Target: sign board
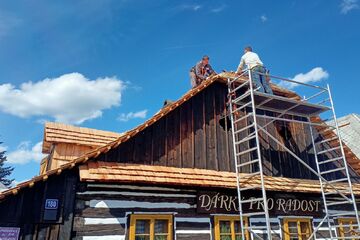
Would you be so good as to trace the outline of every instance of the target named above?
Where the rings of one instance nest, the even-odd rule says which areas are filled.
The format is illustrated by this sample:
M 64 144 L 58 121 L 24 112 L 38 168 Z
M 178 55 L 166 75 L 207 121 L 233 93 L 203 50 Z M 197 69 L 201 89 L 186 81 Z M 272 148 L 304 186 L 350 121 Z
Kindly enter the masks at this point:
M 0 227 L 0 240 L 18 240 L 19 238 L 20 228 L 10 227 Z
M 270 215 L 278 216 L 279 215 L 288 215 L 311 216 L 318 216 L 323 214 L 321 198 L 318 197 L 295 194 L 281 193 L 267 193 L 267 202 Z M 197 212 L 202 213 L 239 213 L 238 198 L 236 193 L 210 192 L 203 192 L 199 191 L 197 195 Z M 253 201 L 242 205 L 244 212 L 258 212 L 263 211 L 263 206 L 262 202 Z M 243 195 L 244 200 L 255 198 L 259 198 L 259 192 L 255 192 L 251 193 L 249 192 Z
M 58 209 L 58 199 L 46 199 L 45 204 L 45 209 L 51 210 L 55 210 Z
M 48 221 L 54 221 L 58 220 L 58 213 L 59 205 L 59 201 L 60 200 L 51 198 L 52 199 L 45 199 L 44 211 L 43 216 L 43 220 Z

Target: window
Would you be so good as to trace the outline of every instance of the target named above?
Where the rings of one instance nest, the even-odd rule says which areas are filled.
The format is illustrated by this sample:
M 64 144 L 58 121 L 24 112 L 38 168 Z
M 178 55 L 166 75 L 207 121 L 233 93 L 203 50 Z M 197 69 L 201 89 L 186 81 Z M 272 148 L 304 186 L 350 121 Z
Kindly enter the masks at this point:
M 339 233 L 339 237 L 351 237 L 355 235 L 357 237 L 358 237 L 354 231 L 355 230 L 357 229 L 357 224 L 356 219 L 350 218 L 340 218 L 342 219 L 338 219 L 338 223 L 339 227 L 338 231 Z
M 132 215 L 130 221 L 130 240 L 172 240 L 173 223 L 171 215 Z
M 248 240 L 250 239 L 249 234 L 247 230 L 245 232 L 245 238 L 242 238 L 241 226 L 240 221 L 240 216 L 215 216 L 215 239 L 218 240 L 241 240 L 245 239 Z M 248 226 L 247 219 L 244 222 L 246 227 Z
M 292 218 L 285 218 L 284 221 L 284 239 L 287 240 L 307 240 L 310 236 L 312 232 L 311 222 L 310 219 Z

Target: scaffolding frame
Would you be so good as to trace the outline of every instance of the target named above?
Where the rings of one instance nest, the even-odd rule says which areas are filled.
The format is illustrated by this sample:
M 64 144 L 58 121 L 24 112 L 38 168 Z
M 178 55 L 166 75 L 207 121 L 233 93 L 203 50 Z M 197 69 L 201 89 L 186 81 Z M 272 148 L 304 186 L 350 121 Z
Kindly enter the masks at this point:
M 241 228 L 242 236 L 245 236 L 245 230 L 249 231 L 254 239 L 272 239 L 272 232 L 267 201 L 267 192 L 264 180 L 263 163 L 259 133 L 261 132 L 270 138 L 317 177 L 319 181 L 324 209 L 324 217 L 315 228 L 307 239 L 316 239 L 316 234 L 326 220 L 330 239 L 340 239 L 337 235 L 339 226 L 335 220 L 339 217 L 350 217 L 356 219 L 356 227 L 360 230 L 360 221 L 347 163 L 340 134 L 331 93 L 329 85 L 322 87 L 262 73 L 247 69 L 235 78 L 228 78 L 228 107 L 230 114 L 234 157 L 236 173 L 240 222 L 243 223 L 246 217 L 263 217 L 267 225 L 263 227 L 249 225 Z M 311 147 L 315 159 L 316 169 L 314 169 L 283 143 L 265 129 L 276 121 L 281 121 L 302 124 L 309 128 L 311 139 Z M 267 94 L 259 91 L 260 87 L 253 78 L 256 73 L 261 78 L 270 77 L 277 80 L 311 89 L 316 91 L 310 97 L 299 99 L 291 99 L 284 97 Z M 240 175 L 245 167 L 251 170 L 248 176 L 259 178 L 261 184 L 257 186 L 242 188 Z M 261 201 L 263 206 L 263 212 L 244 212 L 243 205 L 255 201 Z M 243 200 L 242 195 L 244 191 L 260 189 L 261 196 L 258 198 Z M 323 138 L 323 133 L 335 131 L 336 137 L 319 141 L 315 137 L 315 132 L 318 132 L 319 136 Z M 312 120 L 312 117 L 316 117 L 330 111 L 331 117 L 319 123 Z M 339 156 L 324 160 L 320 155 L 334 153 Z M 347 206 L 351 210 L 340 212 L 333 208 L 340 206 Z M 271 120 L 261 127 L 257 118 Z M 258 114 L 257 110 L 271 111 L 272 115 Z M 360 235 L 347 237 L 341 237 L 341 239 L 360 239 Z M 339 188 L 338 183 L 345 185 L 345 191 Z M 333 121 L 334 126 L 325 124 L 325 121 Z M 328 148 L 330 143 L 336 141 L 336 146 Z M 238 128 L 241 122 L 246 123 L 246 127 Z M 286 116 L 295 116 L 299 119 L 288 118 Z M 321 97 L 321 101 L 315 100 Z M 244 160 L 243 156 L 247 156 Z

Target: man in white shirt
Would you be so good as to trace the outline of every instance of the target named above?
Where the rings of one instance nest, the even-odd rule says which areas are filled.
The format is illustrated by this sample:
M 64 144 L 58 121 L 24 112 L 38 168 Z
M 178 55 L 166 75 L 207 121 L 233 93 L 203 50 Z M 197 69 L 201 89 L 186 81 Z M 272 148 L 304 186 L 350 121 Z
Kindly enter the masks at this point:
M 251 69 L 252 73 L 252 80 L 254 84 L 257 91 L 264 92 L 269 94 L 273 94 L 273 92 L 266 78 L 265 73 L 266 75 L 266 70 L 262 62 L 257 54 L 253 52 L 251 47 L 249 46 L 244 48 L 244 54 L 241 58 L 240 63 L 237 69 L 236 74 L 240 74 L 245 66 L 250 69 Z

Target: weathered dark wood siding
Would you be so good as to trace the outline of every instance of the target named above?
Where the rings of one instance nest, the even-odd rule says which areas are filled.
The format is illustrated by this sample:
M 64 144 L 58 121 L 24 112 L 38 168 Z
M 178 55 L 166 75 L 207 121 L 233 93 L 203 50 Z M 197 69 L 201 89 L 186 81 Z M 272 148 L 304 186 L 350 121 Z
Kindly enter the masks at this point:
M 74 207 L 76 186 L 78 179 L 77 173 L 74 171 L 66 171 L 59 176 L 57 175 L 49 177 L 46 181 L 37 183 L 31 188 L 23 188 L 18 194 L 7 196 L 6 199 L 0 202 L 0 227 L 20 227 L 20 240 L 31 239 L 39 240 L 42 239 L 70 239 L 71 235 L 73 220 L 73 211 Z M 46 199 L 59 199 L 59 206 L 56 220 L 44 220 L 44 207 Z
M 226 114 L 227 86 L 221 83 L 215 83 L 210 86 L 161 119 L 118 147 L 105 154 L 100 155 L 98 159 L 104 161 L 109 161 L 138 163 L 189 168 L 203 168 L 222 171 L 235 171 L 234 167 L 232 143 L 232 138 L 229 118 L 223 118 Z M 272 139 L 260 131 L 260 139 L 262 146 L 262 156 L 265 174 L 275 176 L 298 178 L 316 178 L 311 172 Z M 310 131 L 308 125 L 276 121 L 269 124 L 265 129 L 305 161 L 310 166 L 316 171 L 314 153 L 310 151 L 311 147 Z M 258 118 L 258 123 L 263 126 L 272 120 Z M 259 114 L 271 115 L 276 113 L 259 111 Z M 250 166 L 241 170 L 245 172 L 251 171 Z M 241 145 L 241 149 L 248 149 L 250 146 Z M 240 123 L 245 127 L 249 122 L 244 121 Z M 250 156 L 243 155 L 241 161 Z M 246 138 L 247 134 L 245 131 L 241 134 Z M 319 135 L 315 133 L 315 137 L 321 139 Z M 297 118 L 292 116 L 284 116 L 288 118 Z M 352 171 L 353 177 L 358 175 Z M 254 145 L 254 141 L 249 144 Z M 330 155 L 325 157 L 330 158 Z

